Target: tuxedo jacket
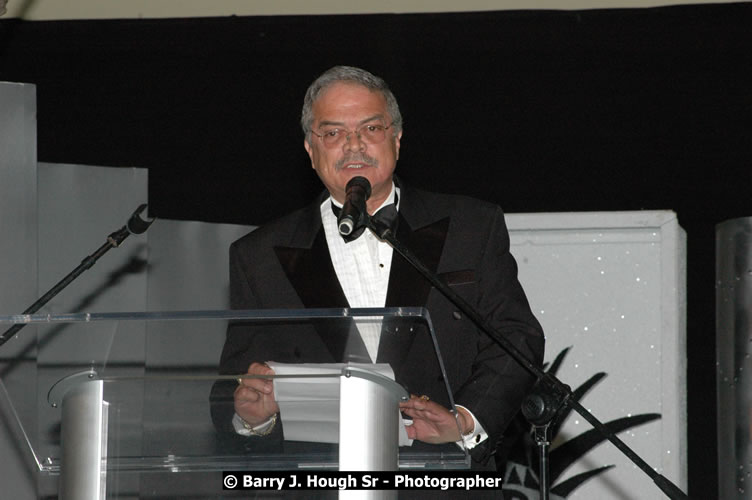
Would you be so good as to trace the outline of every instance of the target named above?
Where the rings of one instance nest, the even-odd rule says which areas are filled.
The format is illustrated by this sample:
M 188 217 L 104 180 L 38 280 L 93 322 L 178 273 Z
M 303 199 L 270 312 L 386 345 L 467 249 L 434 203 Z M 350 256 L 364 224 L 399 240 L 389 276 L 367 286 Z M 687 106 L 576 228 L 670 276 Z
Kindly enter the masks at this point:
M 509 237 L 501 208 L 492 204 L 461 196 L 434 194 L 401 185 L 397 239 L 466 301 L 534 363 L 542 363 L 544 341 L 541 327 L 532 313 L 517 276 L 517 265 L 509 250 Z M 385 307 L 425 307 L 429 311 L 455 402 L 468 408 L 488 432 L 488 439 L 470 451 L 474 460 L 486 464 L 505 428 L 517 412 L 533 378 L 465 316 L 395 251 L 392 263 Z M 232 309 L 331 308 L 350 307 L 333 268 L 321 220 L 320 205 L 328 194 L 324 193 L 310 205 L 253 231 L 230 245 L 230 288 Z M 363 359 L 366 348 L 348 341 L 348 332 L 323 321 L 308 332 L 305 327 L 237 324 L 229 327 L 220 362 L 221 374 L 243 374 L 251 362 L 334 362 Z M 391 363 L 397 381 L 414 394 L 424 394 L 448 407 L 445 381 L 433 354 L 434 348 L 420 335 L 406 334 L 398 319 L 384 323 L 376 361 Z M 215 421 L 230 417 L 214 415 Z

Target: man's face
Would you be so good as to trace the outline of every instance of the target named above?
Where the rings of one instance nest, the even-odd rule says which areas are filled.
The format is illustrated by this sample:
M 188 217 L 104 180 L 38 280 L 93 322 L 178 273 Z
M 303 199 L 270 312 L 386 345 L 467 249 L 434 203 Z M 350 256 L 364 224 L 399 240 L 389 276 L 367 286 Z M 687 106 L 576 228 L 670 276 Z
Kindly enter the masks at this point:
M 378 92 L 373 92 L 363 86 L 347 83 L 336 83 L 327 89 L 313 104 L 314 121 L 312 125 L 313 134 L 305 140 L 304 146 L 311 159 L 312 166 L 333 198 L 341 203 L 345 202 L 345 186 L 352 177 L 361 176 L 368 179 L 372 187 L 371 197 L 368 201 L 368 211 L 371 212 L 381 204 L 390 193 L 393 172 L 399 155 L 401 132 L 395 137 L 391 128 L 386 130 L 386 137 L 382 142 L 375 144 L 369 142 L 363 133 L 360 138 L 355 131 L 366 125 L 377 125 L 385 127 L 391 125 L 391 118 L 387 111 L 385 98 Z M 318 135 L 335 128 L 351 131 L 341 144 L 329 148 Z

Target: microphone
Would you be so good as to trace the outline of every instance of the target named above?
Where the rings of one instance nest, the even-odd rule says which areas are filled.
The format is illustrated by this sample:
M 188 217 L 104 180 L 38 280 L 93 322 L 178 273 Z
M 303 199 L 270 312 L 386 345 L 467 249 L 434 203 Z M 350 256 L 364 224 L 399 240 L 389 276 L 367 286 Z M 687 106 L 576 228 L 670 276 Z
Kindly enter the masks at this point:
M 344 236 L 348 236 L 357 228 L 365 223 L 366 203 L 371 194 L 371 186 L 369 181 L 361 175 L 353 178 L 346 184 L 346 199 L 342 209 L 338 217 L 338 229 L 340 234 Z
M 140 234 L 145 232 L 154 221 L 156 219 L 146 220 L 142 219 L 140 215 L 146 208 L 148 204 L 141 204 L 131 216 L 126 225 L 127 231 L 131 234 Z

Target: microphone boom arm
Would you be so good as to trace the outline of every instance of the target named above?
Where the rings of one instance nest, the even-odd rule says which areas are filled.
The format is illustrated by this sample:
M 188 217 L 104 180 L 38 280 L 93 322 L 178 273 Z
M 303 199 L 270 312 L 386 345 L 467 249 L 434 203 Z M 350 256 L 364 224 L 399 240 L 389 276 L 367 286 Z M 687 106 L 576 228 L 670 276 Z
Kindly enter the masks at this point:
M 140 215 L 148 204 L 141 204 L 131 216 L 125 226 L 107 236 L 107 241 L 92 254 L 83 259 L 79 265 L 24 311 L 23 315 L 32 314 L 36 312 L 85 271 L 92 267 L 100 257 L 112 248 L 116 248 L 131 234 L 139 234 L 145 232 L 155 219 L 147 220 L 141 219 Z M 25 323 L 18 323 L 13 325 L 0 336 L 0 347 L 26 325 Z

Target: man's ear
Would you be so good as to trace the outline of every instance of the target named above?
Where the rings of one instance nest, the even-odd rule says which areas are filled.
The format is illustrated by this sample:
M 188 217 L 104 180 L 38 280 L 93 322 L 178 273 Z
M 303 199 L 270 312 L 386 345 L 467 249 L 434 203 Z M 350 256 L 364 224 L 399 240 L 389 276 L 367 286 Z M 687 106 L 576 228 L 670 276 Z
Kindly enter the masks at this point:
M 397 135 L 395 139 L 395 159 L 399 160 L 400 143 L 402 135 L 402 131 L 400 131 Z
M 313 163 L 313 152 L 312 147 L 306 138 L 305 140 L 304 138 L 304 147 L 311 160 L 311 166 L 315 171 L 315 167 Z

